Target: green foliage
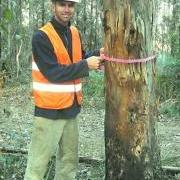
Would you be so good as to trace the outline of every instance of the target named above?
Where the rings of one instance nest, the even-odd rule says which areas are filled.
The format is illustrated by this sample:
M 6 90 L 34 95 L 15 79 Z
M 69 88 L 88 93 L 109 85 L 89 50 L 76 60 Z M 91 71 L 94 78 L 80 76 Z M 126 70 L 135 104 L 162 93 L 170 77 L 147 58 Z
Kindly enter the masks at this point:
M 80 30 L 83 42 L 84 48 L 89 50 L 93 50 L 101 47 L 102 45 L 103 34 L 102 21 L 102 1 L 100 0 L 96 1 L 92 0 L 83 0 L 82 2 L 77 5 L 77 9 L 76 14 L 74 18 L 74 22 L 73 22 L 78 28 Z
M 96 71 L 91 71 L 88 80 L 87 78 L 87 82 L 84 86 L 84 93 L 88 94 L 86 95 L 90 97 L 94 96 L 101 97 L 103 96 L 104 81 L 104 77 L 103 73 Z
M 83 85 L 84 103 L 85 105 L 92 106 L 98 106 L 99 108 L 103 108 L 104 106 L 104 74 L 103 72 L 95 71 L 91 71 L 88 78 L 84 80 L 86 81 L 84 85 Z
M 180 60 L 178 60 L 167 54 L 161 54 L 158 59 L 158 85 L 160 92 L 160 93 L 162 100 L 164 100 L 172 98 L 178 98 L 180 95 Z
M 158 59 L 158 70 L 159 74 L 158 75 L 158 79 L 157 83 L 160 97 L 161 98 L 161 102 L 163 102 L 161 105 L 161 113 L 166 114 L 167 114 L 170 116 L 179 116 L 180 114 L 180 60 L 176 59 L 171 56 L 167 54 L 161 54 Z
M 160 113 L 168 116 L 169 117 L 173 117 L 177 118 L 180 117 L 180 102 L 177 101 L 179 100 L 174 99 L 170 99 L 166 101 L 162 103 L 161 102 L 160 109 Z
M 4 4 L 0 2 L 0 8 L 2 11 L 2 15 L 0 23 L 0 30 L 7 31 L 7 29 L 5 25 L 6 25 L 6 24 L 11 22 L 13 18 L 13 13 L 9 8 L 5 8 L 5 9 L 2 7 L 6 6 Z
M 180 40 L 179 42 L 180 36 L 180 32 L 179 34 L 180 28 L 180 16 L 179 12 L 180 8 L 180 2 L 176 0 L 173 0 L 168 2 L 170 8 L 171 6 L 172 10 L 172 13 L 168 12 L 162 17 L 163 21 L 164 29 L 166 29 L 164 33 L 165 36 L 164 36 L 167 46 L 171 47 L 170 48 L 171 54 L 172 56 L 177 58 L 180 57 Z M 164 42 L 164 39 L 163 40 Z
M 7 8 L 6 8 L 3 13 L 3 18 L 8 21 L 11 21 L 13 17 L 13 14 L 11 10 Z

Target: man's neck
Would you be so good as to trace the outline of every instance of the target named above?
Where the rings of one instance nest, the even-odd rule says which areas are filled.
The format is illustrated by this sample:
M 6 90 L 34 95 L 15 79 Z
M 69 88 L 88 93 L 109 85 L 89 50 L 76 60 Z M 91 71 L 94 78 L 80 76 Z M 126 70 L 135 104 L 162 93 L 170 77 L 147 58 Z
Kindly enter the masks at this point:
M 55 18 L 57 22 L 64 26 L 68 26 L 69 22 L 66 22 L 60 21 L 55 15 L 54 19 Z

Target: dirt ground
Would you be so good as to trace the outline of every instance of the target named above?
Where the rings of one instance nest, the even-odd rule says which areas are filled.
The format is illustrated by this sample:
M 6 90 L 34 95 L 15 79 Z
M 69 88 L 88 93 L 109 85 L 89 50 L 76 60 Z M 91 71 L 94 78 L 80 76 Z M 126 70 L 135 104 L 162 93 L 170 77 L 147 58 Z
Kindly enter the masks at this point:
M 0 101 L 0 147 L 7 149 L 19 149 L 26 150 L 30 141 L 30 135 L 32 126 L 33 112 L 33 107 L 30 95 L 30 89 L 27 85 L 23 85 L 23 86 L 7 88 L 4 91 Z M 104 151 L 104 129 L 103 125 L 104 117 L 104 113 L 105 113 L 103 108 L 96 108 L 96 104 L 93 105 L 95 106 L 89 107 L 84 106 L 80 115 L 79 116 L 80 142 L 79 147 L 79 156 L 82 157 L 87 157 L 87 158 L 100 160 L 96 163 L 92 165 L 91 164 L 81 163 L 79 169 L 78 175 L 78 179 L 91 180 L 102 180 L 104 176 L 104 165 L 101 160 L 105 160 L 104 159 L 105 156 Z M 180 119 L 174 118 L 169 119 L 165 116 L 161 115 L 157 126 L 159 141 L 161 148 L 161 152 L 162 164 L 166 166 L 176 166 L 180 167 Z M 26 155 L 15 154 L 14 159 L 10 158 L 10 154 L 0 154 L 0 180 L 7 180 L 16 179 L 21 180 L 20 178 L 24 172 L 26 161 Z M 13 166 L 10 171 L 8 171 L 8 167 Z M 180 179 L 177 174 L 176 180 Z M 102 162 L 99 165 L 98 162 Z

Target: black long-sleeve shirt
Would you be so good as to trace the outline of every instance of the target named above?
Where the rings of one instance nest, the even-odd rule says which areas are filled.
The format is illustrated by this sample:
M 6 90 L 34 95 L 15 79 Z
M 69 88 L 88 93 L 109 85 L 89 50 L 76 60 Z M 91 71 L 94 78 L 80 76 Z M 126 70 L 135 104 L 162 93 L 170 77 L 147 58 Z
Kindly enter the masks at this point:
M 54 53 L 54 49 L 49 39 L 43 31 L 39 30 L 34 34 L 32 41 L 32 50 L 34 58 L 35 61 L 38 67 L 41 72 L 50 82 L 55 83 L 60 83 L 66 81 L 73 80 L 79 78 L 85 77 L 89 75 L 89 69 L 87 63 L 87 61 L 83 60 L 79 61 L 78 63 L 74 63 L 70 65 L 64 65 L 58 64 L 56 56 Z M 75 118 L 80 111 L 80 107 L 77 102 L 77 101 L 76 97 L 72 106 L 67 108 L 58 110 L 52 109 L 46 109 L 35 106 L 35 116 L 44 117 L 50 119 L 70 119 Z M 71 59 L 72 59 L 72 37 L 70 29 L 70 23 L 68 26 L 64 26 L 58 22 L 57 22 L 55 18 L 52 18 L 51 22 L 54 28 L 62 40 L 68 52 Z M 99 55 L 99 51 L 95 51 L 95 52 L 87 54 L 87 56 L 83 51 L 83 57 L 84 59 L 92 55 Z

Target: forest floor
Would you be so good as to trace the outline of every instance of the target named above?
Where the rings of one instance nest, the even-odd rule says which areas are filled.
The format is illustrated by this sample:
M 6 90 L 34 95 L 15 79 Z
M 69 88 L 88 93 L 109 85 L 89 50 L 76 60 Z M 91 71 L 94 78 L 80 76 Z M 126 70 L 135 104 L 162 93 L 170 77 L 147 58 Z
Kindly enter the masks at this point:
M 25 170 L 27 155 L 22 153 L 27 151 L 30 140 L 30 136 L 32 127 L 33 111 L 33 107 L 30 94 L 30 87 L 26 85 L 15 87 L 8 87 L 4 89 L 0 101 L 0 148 L 4 149 L 2 153 L 0 150 L 0 180 L 15 180 L 13 179 L 21 180 Z M 104 150 L 104 126 L 103 128 L 104 120 L 104 107 L 97 107 L 97 102 L 92 100 L 87 107 L 86 104 L 82 109 L 82 111 L 79 116 L 80 141 L 79 148 L 79 156 L 97 160 L 91 163 L 85 162 L 79 164 L 78 179 L 81 180 L 103 180 L 104 176 L 104 163 L 103 163 L 105 155 Z M 161 115 L 157 124 L 158 135 L 161 148 L 161 153 L 162 165 L 167 166 L 175 166 L 180 167 L 180 119 L 176 118 L 167 118 L 165 115 Z M 173 179 L 180 180 L 180 175 L 176 175 Z M 52 172 L 49 176 L 46 180 L 52 180 Z

